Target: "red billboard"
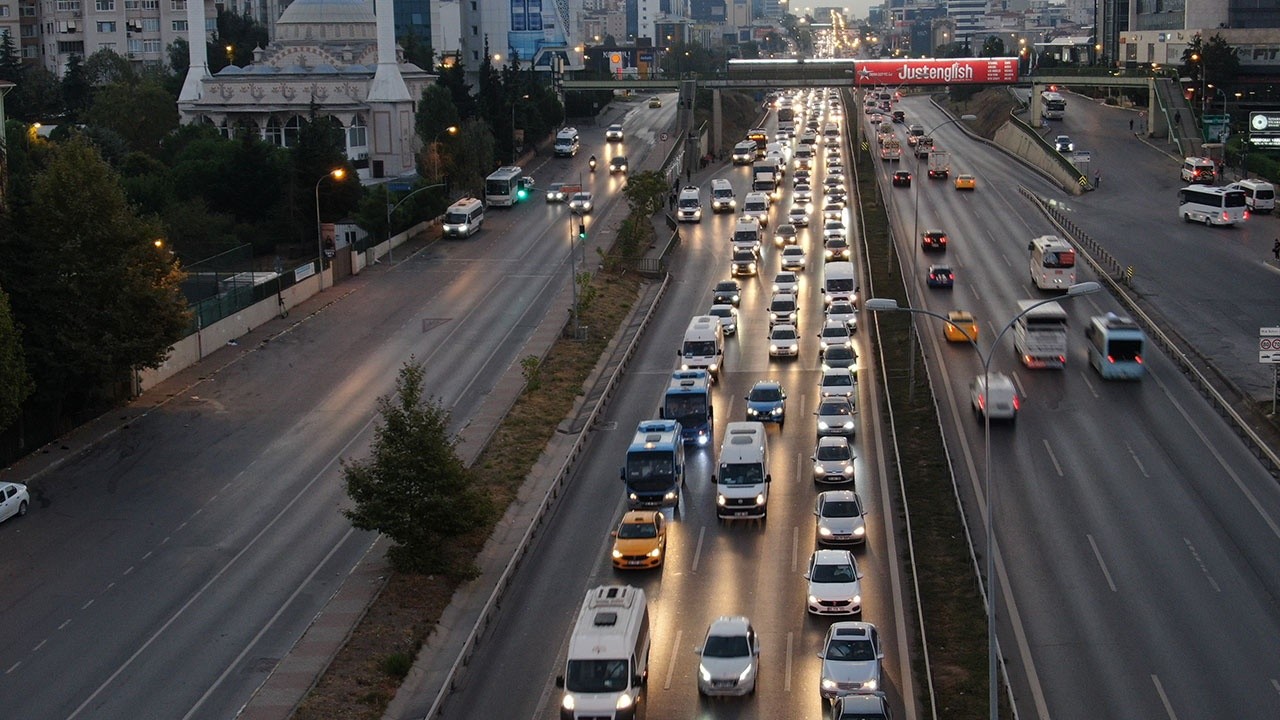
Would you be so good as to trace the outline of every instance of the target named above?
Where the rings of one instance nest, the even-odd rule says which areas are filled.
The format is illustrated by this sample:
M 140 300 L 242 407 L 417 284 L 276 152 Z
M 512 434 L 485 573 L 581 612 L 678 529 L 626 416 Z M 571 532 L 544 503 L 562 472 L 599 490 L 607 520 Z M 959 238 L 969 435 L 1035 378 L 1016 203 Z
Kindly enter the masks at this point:
M 883 85 L 888 86 L 911 85 L 996 84 L 1009 84 L 1018 82 L 1019 59 L 1015 57 L 994 58 L 902 59 L 856 60 L 855 81 L 857 85 Z

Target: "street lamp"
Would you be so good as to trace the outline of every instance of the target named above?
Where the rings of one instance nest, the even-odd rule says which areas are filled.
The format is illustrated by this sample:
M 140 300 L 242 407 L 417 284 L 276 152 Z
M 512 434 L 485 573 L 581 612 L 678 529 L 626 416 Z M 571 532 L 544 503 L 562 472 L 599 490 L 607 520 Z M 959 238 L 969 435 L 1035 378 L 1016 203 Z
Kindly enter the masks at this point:
M 403 203 L 413 196 L 423 191 L 436 188 L 444 187 L 445 183 L 437 183 L 416 189 L 406 195 L 393 205 L 387 203 L 386 222 L 386 238 L 388 246 L 388 262 L 393 262 L 393 250 L 391 242 L 391 219 L 394 212 Z M 390 196 L 389 184 L 387 194 L 389 200 Z
M 984 411 L 984 442 L 985 486 L 987 607 L 989 668 L 989 711 L 991 720 L 999 720 L 997 693 L 997 660 L 995 572 L 996 540 L 994 532 L 994 490 L 992 482 L 992 470 L 990 436 L 990 414 Z M 983 391 L 989 395 L 990 365 L 1001 339 L 1014 325 L 1018 320 L 1032 310 L 1048 303 L 1054 302 L 1059 298 L 1048 298 L 1027 306 L 1011 319 L 1005 325 L 995 337 L 984 356 L 975 338 L 965 333 L 970 344 L 978 355 L 983 367 Z M 900 311 L 930 316 L 949 323 L 949 319 L 941 314 L 924 309 L 899 306 L 896 300 L 891 298 L 870 298 L 865 303 L 866 309 L 873 311 Z M 1095 293 L 1101 290 L 1101 285 L 1093 281 L 1086 281 L 1068 286 L 1066 297 L 1071 298 Z
M 1190 57 L 1190 61 L 1198 63 L 1199 67 L 1200 81 L 1200 92 L 1201 118 L 1203 124 L 1203 117 L 1206 111 L 1206 69 L 1203 60 L 1203 56 L 1198 53 L 1192 53 Z
M 325 179 L 330 178 L 336 181 L 340 181 L 345 177 L 346 173 L 345 168 L 337 168 L 330 171 L 318 179 L 315 185 L 315 194 L 318 256 L 317 257 L 317 273 L 319 277 L 319 281 L 320 289 L 323 290 L 323 236 L 321 223 L 319 199 L 319 189 L 320 185 Z
M 439 145 L 440 138 L 445 135 L 456 135 L 459 131 L 459 126 L 449 126 L 436 135 L 433 141 L 433 145 L 435 146 L 433 179 L 440 180 L 440 173 L 439 168 L 441 151 Z

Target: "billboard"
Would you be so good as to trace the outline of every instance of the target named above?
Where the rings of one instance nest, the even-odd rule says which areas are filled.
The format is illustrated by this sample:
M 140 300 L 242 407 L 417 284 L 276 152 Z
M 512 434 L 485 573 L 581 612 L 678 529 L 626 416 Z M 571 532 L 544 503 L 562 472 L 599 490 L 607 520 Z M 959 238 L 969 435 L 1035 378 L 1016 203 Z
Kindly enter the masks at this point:
M 1017 83 L 1019 73 L 1019 60 L 1016 56 L 995 58 L 900 59 L 884 59 L 860 60 L 856 62 L 855 85 L 883 85 L 888 86 L 911 85 L 996 84 Z

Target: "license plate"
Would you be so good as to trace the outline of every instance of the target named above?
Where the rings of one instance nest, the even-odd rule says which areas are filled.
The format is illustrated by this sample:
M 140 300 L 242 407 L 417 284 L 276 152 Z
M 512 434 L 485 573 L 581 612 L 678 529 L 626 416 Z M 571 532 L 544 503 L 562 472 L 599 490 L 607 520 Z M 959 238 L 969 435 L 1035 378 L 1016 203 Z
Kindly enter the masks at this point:
M 631 560 L 626 563 L 632 566 L 639 566 L 644 564 L 644 561 L 640 560 Z
M 714 680 L 713 683 L 713 687 L 720 688 L 725 688 L 734 686 L 734 681 L 728 680 Z
M 748 510 L 737 510 L 732 513 L 733 516 L 746 516 L 752 513 Z

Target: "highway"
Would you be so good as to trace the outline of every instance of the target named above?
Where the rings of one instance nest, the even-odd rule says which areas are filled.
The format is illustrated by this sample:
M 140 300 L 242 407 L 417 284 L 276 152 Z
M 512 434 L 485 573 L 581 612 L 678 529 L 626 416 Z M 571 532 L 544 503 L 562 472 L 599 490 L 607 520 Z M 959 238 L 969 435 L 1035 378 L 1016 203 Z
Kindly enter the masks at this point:
M 644 588 L 649 597 L 653 639 L 646 704 L 649 718 L 781 718 L 818 720 L 826 715 L 818 691 L 820 663 L 816 656 L 831 620 L 807 617 L 803 573 L 815 543 L 811 460 L 816 438 L 815 412 L 819 369 L 817 333 L 822 319 L 820 223 L 799 233 L 810 264 L 802 274 L 800 319 L 801 355 L 797 361 L 770 361 L 767 348 L 767 304 L 780 252 L 766 243 L 762 274 L 745 278 L 738 336 L 728 341 L 721 382 L 714 389 L 716 440 L 707 450 L 690 452 L 680 514 L 671 513 L 666 565 L 657 571 L 615 571 L 609 564 L 610 535 L 625 507 L 618 472 L 638 421 L 654 417 L 690 316 L 710 306 L 712 284 L 729 276 L 729 241 L 734 215 L 722 214 L 680 226 L 685 238 L 673 270 L 672 283 L 626 375 L 580 461 L 570 490 L 562 497 L 550 530 L 542 533 L 511 586 L 501 612 L 470 662 L 464 682 L 446 703 L 444 717 L 455 719 L 512 715 L 557 718 L 562 693 L 553 682 L 563 670 L 569 632 L 586 590 L 597 585 L 627 583 Z M 767 520 L 721 524 L 715 519 L 712 465 L 726 422 L 745 419 L 745 395 L 756 379 L 780 379 L 789 395 L 785 427 L 767 426 L 772 479 Z M 900 550 L 886 545 L 885 518 L 893 516 L 884 496 L 873 448 L 862 447 L 856 486 L 868 511 L 868 545 L 854 552 L 862 572 L 863 619 L 877 625 L 884 640 L 886 690 L 901 718 L 904 686 L 901 633 L 911 632 L 899 624 L 889 563 Z M 698 700 L 696 648 L 713 618 L 723 614 L 749 615 L 761 639 L 760 680 L 754 697 Z M 725 166 L 699 176 L 706 210 L 711 176 L 727 178 L 734 185 L 740 207 L 750 178 L 748 167 Z M 790 203 L 790 174 L 783 180 L 784 198 L 773 206 L 770 232 Z M 868 379 L 864 373 L 861 402 L 866 402 Z M 868 430 L 860 429 L 859 446 L 865 446 Z
M 377 397 L 392 391 L 398 369 L 412 356 L 425 363 L 428 390 L 452 411 L 455 426 L 463 426 L 500 375 L 520 357 L 525 341 L 548 312 L 560 317 L 565 309 L 552 303 L 567 281 L 567 209 L 543 204 L 540 193 L 531 203 L 489 213 L 483 230 L 468 241 L 435 243 L 395 265 L 325 290 L 331 304 L 260 347 L 224 350 L 208 359 L 203 379 L 188 387 L 164 387 L 172 399 L 40 481 L 48 505 L 3 528 L 5 551 L 0 567 L 0 609 L 8 620 L 0 636 L 0 715 L 10 718 L 231 718 L 247 700 L 374 540 L 370 533 L 353 531 L 339 511 L 347 502 L 338 459 L 363 456 L 370 441 Z M 586 174 L 587 152 L 571 160 L 538 159 L 532 169 L 540 184 L 583 177 L 595 194 L 597 218 L 621 202 L 621 178 Z M 667 109 L 638 112 L 628 123 L 636 162 L 675 115 L 674 103 Z M 603 127 L 583 129 L 589 145 L 603 146 Z
M 1071 318 L 1070 351 L 1065 370 L 1027 370 L 1016 362 L 1009 335 L 992 351 L 992 369 L 1012 374 L 1024 399 L 1016 426 L 993 426 L 991 444 L 998 562 L 999 636 L 1021 718 L 1104 718 L 1272 718 L 1280 685 L 1280 616 L 1275 609 L 1280 590 L 1280 489 L 1167 358 L 1147 346 L 1147 379 L 1134 383 L 1104 382 L 1088 365 L 1082 331 L 1089 316 L 1121 309 L 1112 297 L 1102 293 L 1061 302 Z M 1137 263 L 1144 288 L 1185 305 L 1184 328 L 1199 321 L 1216 331 L 1189 334 L 1214 350 L 1240 321 L 1198 291 L 1203 284 L 1220 283 L 1213 296 L 1251 297 L 1254 288 L 1222 277 L 1237 270 L 1213 262 L 1255 240 L 1245 231 L 1210 232 L 1176 222 L 1171 205 L 1177 165 L 1167 160 L 1148 171 L 1148 149 L 1133 139 L 1128 147 L 1094 145 L 1094 158 L 1103 157 L 1103 189 L 1083 199 L 1071 198 L 991 146 L 968 139 L 953 125 L 935 132 L 941 146 L 951 150 L 953 172 L 972 172 L 979 178 L 976 192 L 957 192 L 950 181 L 926 180 L 920 164 L 919 228 L 941 227 L 951 235 L 945 258 L 957 271 L 954 290 L 929 290 L 919 278 L 928 263 L 942 261 L 920 251 L 913 233 L 914 192 L 881 181 L 892 202 L 900 249 L 920 267 L 910 284 L 912 296 L 934 313 L 964 308 L 979 317 L 983 352 L 1024 298 L 1046 297 L 1028 280 L 1028 239 L 1054 230 L 1017 191 L 1018 184 L 1067 203 L 1095 237 Z M 944 342 L 941 321 L 919 316 L 919 326 L 959 487 L 983 553 L 983 429 L 968 408 L 968 381 L 982 370 L 973 348 Z M 902 101 L 908 120 L 932 127 L 947 119 L 921 95 Z M 1070 106 L 1067 127 L 1090 122 L 1077 101 Z M 1079 280 L 1094 279 L 1081 263 Z M 1146 210 L 1158 203 L 1159 220 Z

